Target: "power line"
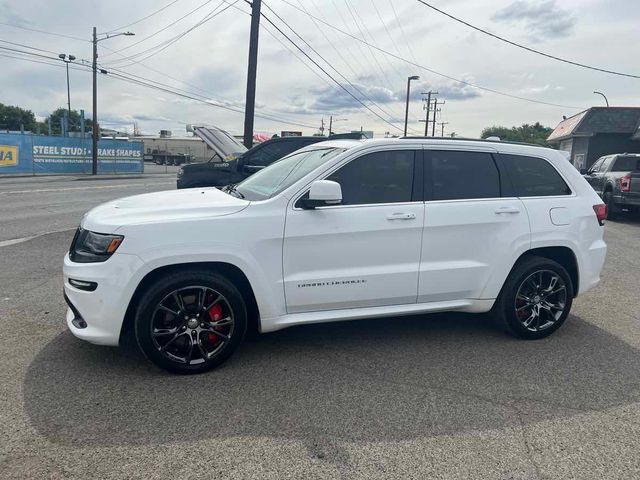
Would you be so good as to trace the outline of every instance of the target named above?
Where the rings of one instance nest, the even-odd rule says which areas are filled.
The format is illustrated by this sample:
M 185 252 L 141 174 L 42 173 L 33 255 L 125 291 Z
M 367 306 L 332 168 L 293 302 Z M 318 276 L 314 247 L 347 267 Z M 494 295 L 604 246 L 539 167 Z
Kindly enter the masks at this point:
M 150 83 L 117 73 L 109 73 L 107 76 L 131 83 L 160 91 L 185 98 L 202 103 L 209 106 L 223 109 L 237 113 L 244 114 L 244 110 L 212 102 L 211 100 L 200 98 L 199 96 L 181 93 L 161 86 Z M 255 116 L 261 118 L 286 124 L 305 127 L 308 128 L 316 128 L 313 125 L 290 121 L 270 115 L 256 113 Z
M 25 48 L 26 48 L 37 51 L 58 55 L 58 53 L 53 51 L 39 48 L 30 46 L 25 44 L 17 43 L 0 39 L 0 43 L 4 43 Z
M 122 30 L 127 28 L 133 25 L 135 25 L 155 15 L 163 11 L 179 1 L 180 0 L 174 0 L 157 10 L 131 23 L 112 29 L 106 33 L 111 33 L 118 30 Z
M 381 23 L 382 23 L 385 30 L 393 45 L 395 49 L 398 54 L 401 54 L 401 52 L 385 21 L 378 8 L 376 4 L 375 0 L 371 0 L 371 2 Z
M 366 43 L 368 48 L 370 54 L 374 61 L 374 62 L 380 71 L 382 76 L 386 82 L 387 86 L 393 91 L 393 88 L 391 88 L 391 83 L 384 70 L 381 66 L 368 43 Z M 344 2 L 362 38 L 366 42 L 366 37 L 357 20 L 348 1 L 349 0 L 344 0 Z
M 12 55 L 10 54 L 0 53 L 0 57 L 14 59 L 38 64 L 42 64 L 56 67 L 65 68 L 65 65 L 59 62 L 55 63 L 49 62 L 42 60 L 29 58 L 24 56 L 20 56 L 16 54 Z M 70 66 L 69 68 L 73 70 L 83 71 L 87 71 L 86 69 L 74 67 Z M 51 58 L 52 61 L 56 59 Z
M 324 21 L 313 15 L 302 10 L 292 3 L 287 0 L 281 0 L 282 2 L 303 13 L 314 18 L 325 25 L 349 37 L 366 44 L 379 51 L 402 61 L 406 63 L 431 73 L 467 86 L 499 95 L 528 102 L 563 108 L 578 109 L 583 109 L 582 107 L 572 106 L 547 102 L 511 94 L 490 88 L 481 86 L 465 80 L 459 79 L 447 74 L 442 73 L 407 59 L 381 48 L 374 44 L 371 44 L 329 23 Z
M 417 0 L 418 2 L 435 11 L 455 21 L 465 25 L 475 30 L 511 45 L 542 56 L 559 61 L 583 68 L 615 75 L 633 78 L 640 79 L 640 75 L 629 74 L 610 70 L 581 63 L 573 61 L 546 53 L 518 43 L 492 33 L 482 28 L 478 27 L 440 9 L 430 4 L 423 0 Z
M 121 52 L 129 49 L 155 36 L 171 27 L 193 13 L 202 8 L 214 0 L 208 0 L 198 6 L 181 17 L 162 28 L 147 36 L 138 41 L 128 45 L 117 51 Z
M 216 12 L 225 2 L 224 1 L 219 4 L 201 20 L 193 26 L 185 31 L 155 46 L 141 52 L 139 52 L 129 57 L 113 61 L 112 63 L 118 63 L 130 59 L 134 59 L 133 61 L 125 65 L 120 66 L 130 66 L 150 58 L 165 50 L 169 47 L 194 30 L 225 11 L 240 0 L 235 0 L 234 4 L 229 4 L 220 10 Z M 134 57 L 139 57 L 152 50 L 156 50 L 155 51 L 140 59 L 135 60 Z
M 407 46 L 410 55 L 414 62 L 417 63 L 417 60 L 411 47 L 411 45 L 408 41 L 401 21 L 400 20 L 394 5 L 394 0 L 389 0 L 390 5 L 394 14 L 396 21 L 401 31 L 402 36 L 404 41 Z
M 8 26 L 14 28 L 40 33 L 48 35 L 71 39 L 81 41 L 85 41 L 90 42 L 89 40 L 82 38 L 64 34 L 53 32 L 32 28 L 13 24 L 4 22 L 0 22 L 0 25 Z
M 107 76 L 118 80 L 156 90 L 202 103 L 209 106 L 223 109 L 237 113 L 243 114 L 244 110 L 242 109 L 216 103 L 211 100 L 194 93 L 184 93 L 174 90 L 168 86 L 159 82 L 138 76 L 131 76 L 112 71 L 109 71 Z M 10 58 L 57 67 L 64 67 L 61 60 L 56 57 L 50 57 L 30 52 L 27 52 L 0 46 L 0 50 L 9 50 L 17 53 L 10 55 L 0 53 L 0 56 Z M 308 128 L 315 128 L 314 125 L 289 120 L 276 116 L 267 114 L 255 113 L 256 117 L 285 124 Z M 89 66 L 83 63 L 76 63 L 74 64 L 85 68 L 69 67 L 72 69 L 86 72 L 90 72 Z M 14 56 L 12 55 L 23 54 L 44 58 L 52 62 L 46 62 L 42 60 L 32 59 L 25 57 Z M 81 62 L 88 62 L 85 59 Z
M 266 16 L 263 14 L 260 15 L 268 22 L 295 47 L 317 67 L 344 91 L 377 117 L 394 128 L 402 131 L 402 128 L 399 127 L 386 119 L 373 110 L 339 82 L 310 56 L 285 33 Z M 263 2 L 268 9 L 277 17 L 299 38 L 326 63 L 343 78 L 355 89 L 379 109 L 384 112 L 384 110 L 367 96 L 340 73 L 312 47 L 289 25 L 275 12 L 267 5 Z M 388 116 L 389 113 L 385 112 Z

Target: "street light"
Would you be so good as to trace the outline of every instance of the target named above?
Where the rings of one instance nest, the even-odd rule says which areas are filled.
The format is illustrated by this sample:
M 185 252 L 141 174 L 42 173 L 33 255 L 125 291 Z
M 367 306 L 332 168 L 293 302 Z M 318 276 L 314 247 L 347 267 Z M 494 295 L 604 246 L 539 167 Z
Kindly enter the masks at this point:
M 61 53 L 57 56 L 66 64 L 66 77 L 67 83 L 68 105 L 68 118 L 71 118 L 70 95 L 69 72 L 69 63 L 72 63 L 76 58 L 74 55 Z
M 408 77 L 407 85 L 406 104 L 405 116 L 404 131 L 404 136 L 408 135 L 407 134 L 408 114 L 409 107 L 410 89 L 410 84 L 412 80 L 419 80 L 420 76 L 412 76 Z
M 93 27 L 93 56 L 92 61 L 93 83 L 93 116 L 92 139 L 92 175 L 97 175 L 98 157 L 98 144 L 99 128 L 97 120 L 97 60 L 98 56 L 97 51 L 97 42 L 120 36 L 131 36 L 136 35 L 131 32 L 105 33 L 103 37 L 99 39 L 95 27 Z
M 609 107 L 609 103 L 607 98 L 604 93 L 597 91 L 592 92 L 595 94 L 601 95 L 605 100 L 607 108 Z

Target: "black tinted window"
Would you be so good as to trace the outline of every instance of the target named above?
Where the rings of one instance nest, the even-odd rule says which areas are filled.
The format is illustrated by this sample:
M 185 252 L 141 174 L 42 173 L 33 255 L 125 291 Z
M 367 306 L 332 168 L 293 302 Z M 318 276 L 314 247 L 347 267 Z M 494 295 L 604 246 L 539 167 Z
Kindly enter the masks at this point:
M 431 151 L 426 153 L 431 159 L 431 179 L 433 191 L 433 200 L 488 198 L 500 197 L 500 176 L 492 156 L 486 153 L 472 152 L 442 151 Z
M 251 165 L 266 166 L 296 150 L 296 146 L 294 141 L 280 141 L 270 143 L 258 148 L 248 156 L 247 163 Z
M 629 171 L 640 170 L 640 157 L 626 156 L 628 157 L 617 157 L 613 166 L 612 171 L 621 172 L 625 172 Z
M 553 166 L 546 160 L 539 158 L 515 155 L 500 155 L 507 169 L 513 185 L 515 196 L 521 197 L 567 195 L 571 194 L 571 190 Z
M 350 162 L 331 175 L 328 179 L 340 183 L 342 189 L 343 205 L 350 205 L 384 203 L 407 202 L 412 201 L 414 162 L 415 152 L 407 150 L 405 151 L 391 151 L 372 153 L 358 158 Z

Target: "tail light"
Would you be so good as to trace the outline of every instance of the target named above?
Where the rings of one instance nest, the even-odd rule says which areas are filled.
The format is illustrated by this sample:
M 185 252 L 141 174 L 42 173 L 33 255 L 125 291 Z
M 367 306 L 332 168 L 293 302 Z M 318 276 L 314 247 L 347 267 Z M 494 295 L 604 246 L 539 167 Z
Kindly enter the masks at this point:
M 607 215 L 607 206 L 604 204 L 598 204 L 593 206 L 593 209 L 596 215 L 599 224 L 602 226 L 604 225 L 604 220 L 606 219 Z
M 620 191 L 623 192 L 628 192 L 630 191 L 631 183 L 631 177 L 632 176 L 628 175 L 627 176 L 621 177 L 619 181 L 620 181 Z

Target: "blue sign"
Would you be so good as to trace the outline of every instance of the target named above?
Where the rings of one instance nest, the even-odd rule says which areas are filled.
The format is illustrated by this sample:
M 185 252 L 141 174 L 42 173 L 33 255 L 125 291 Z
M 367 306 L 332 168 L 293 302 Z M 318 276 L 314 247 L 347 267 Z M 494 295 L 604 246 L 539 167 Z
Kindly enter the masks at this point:
M 21 174 L 80 174 L 92 172 L 92 145 L 91 138 L 58 137 L 23 134 L 0 134 L 0 175 L 12 173 Z M 142 173 L 144 168 L 143 163 L 143 142 L 132 142 L 125 140 L 100 139 L 98 143 L 98 174 Z

